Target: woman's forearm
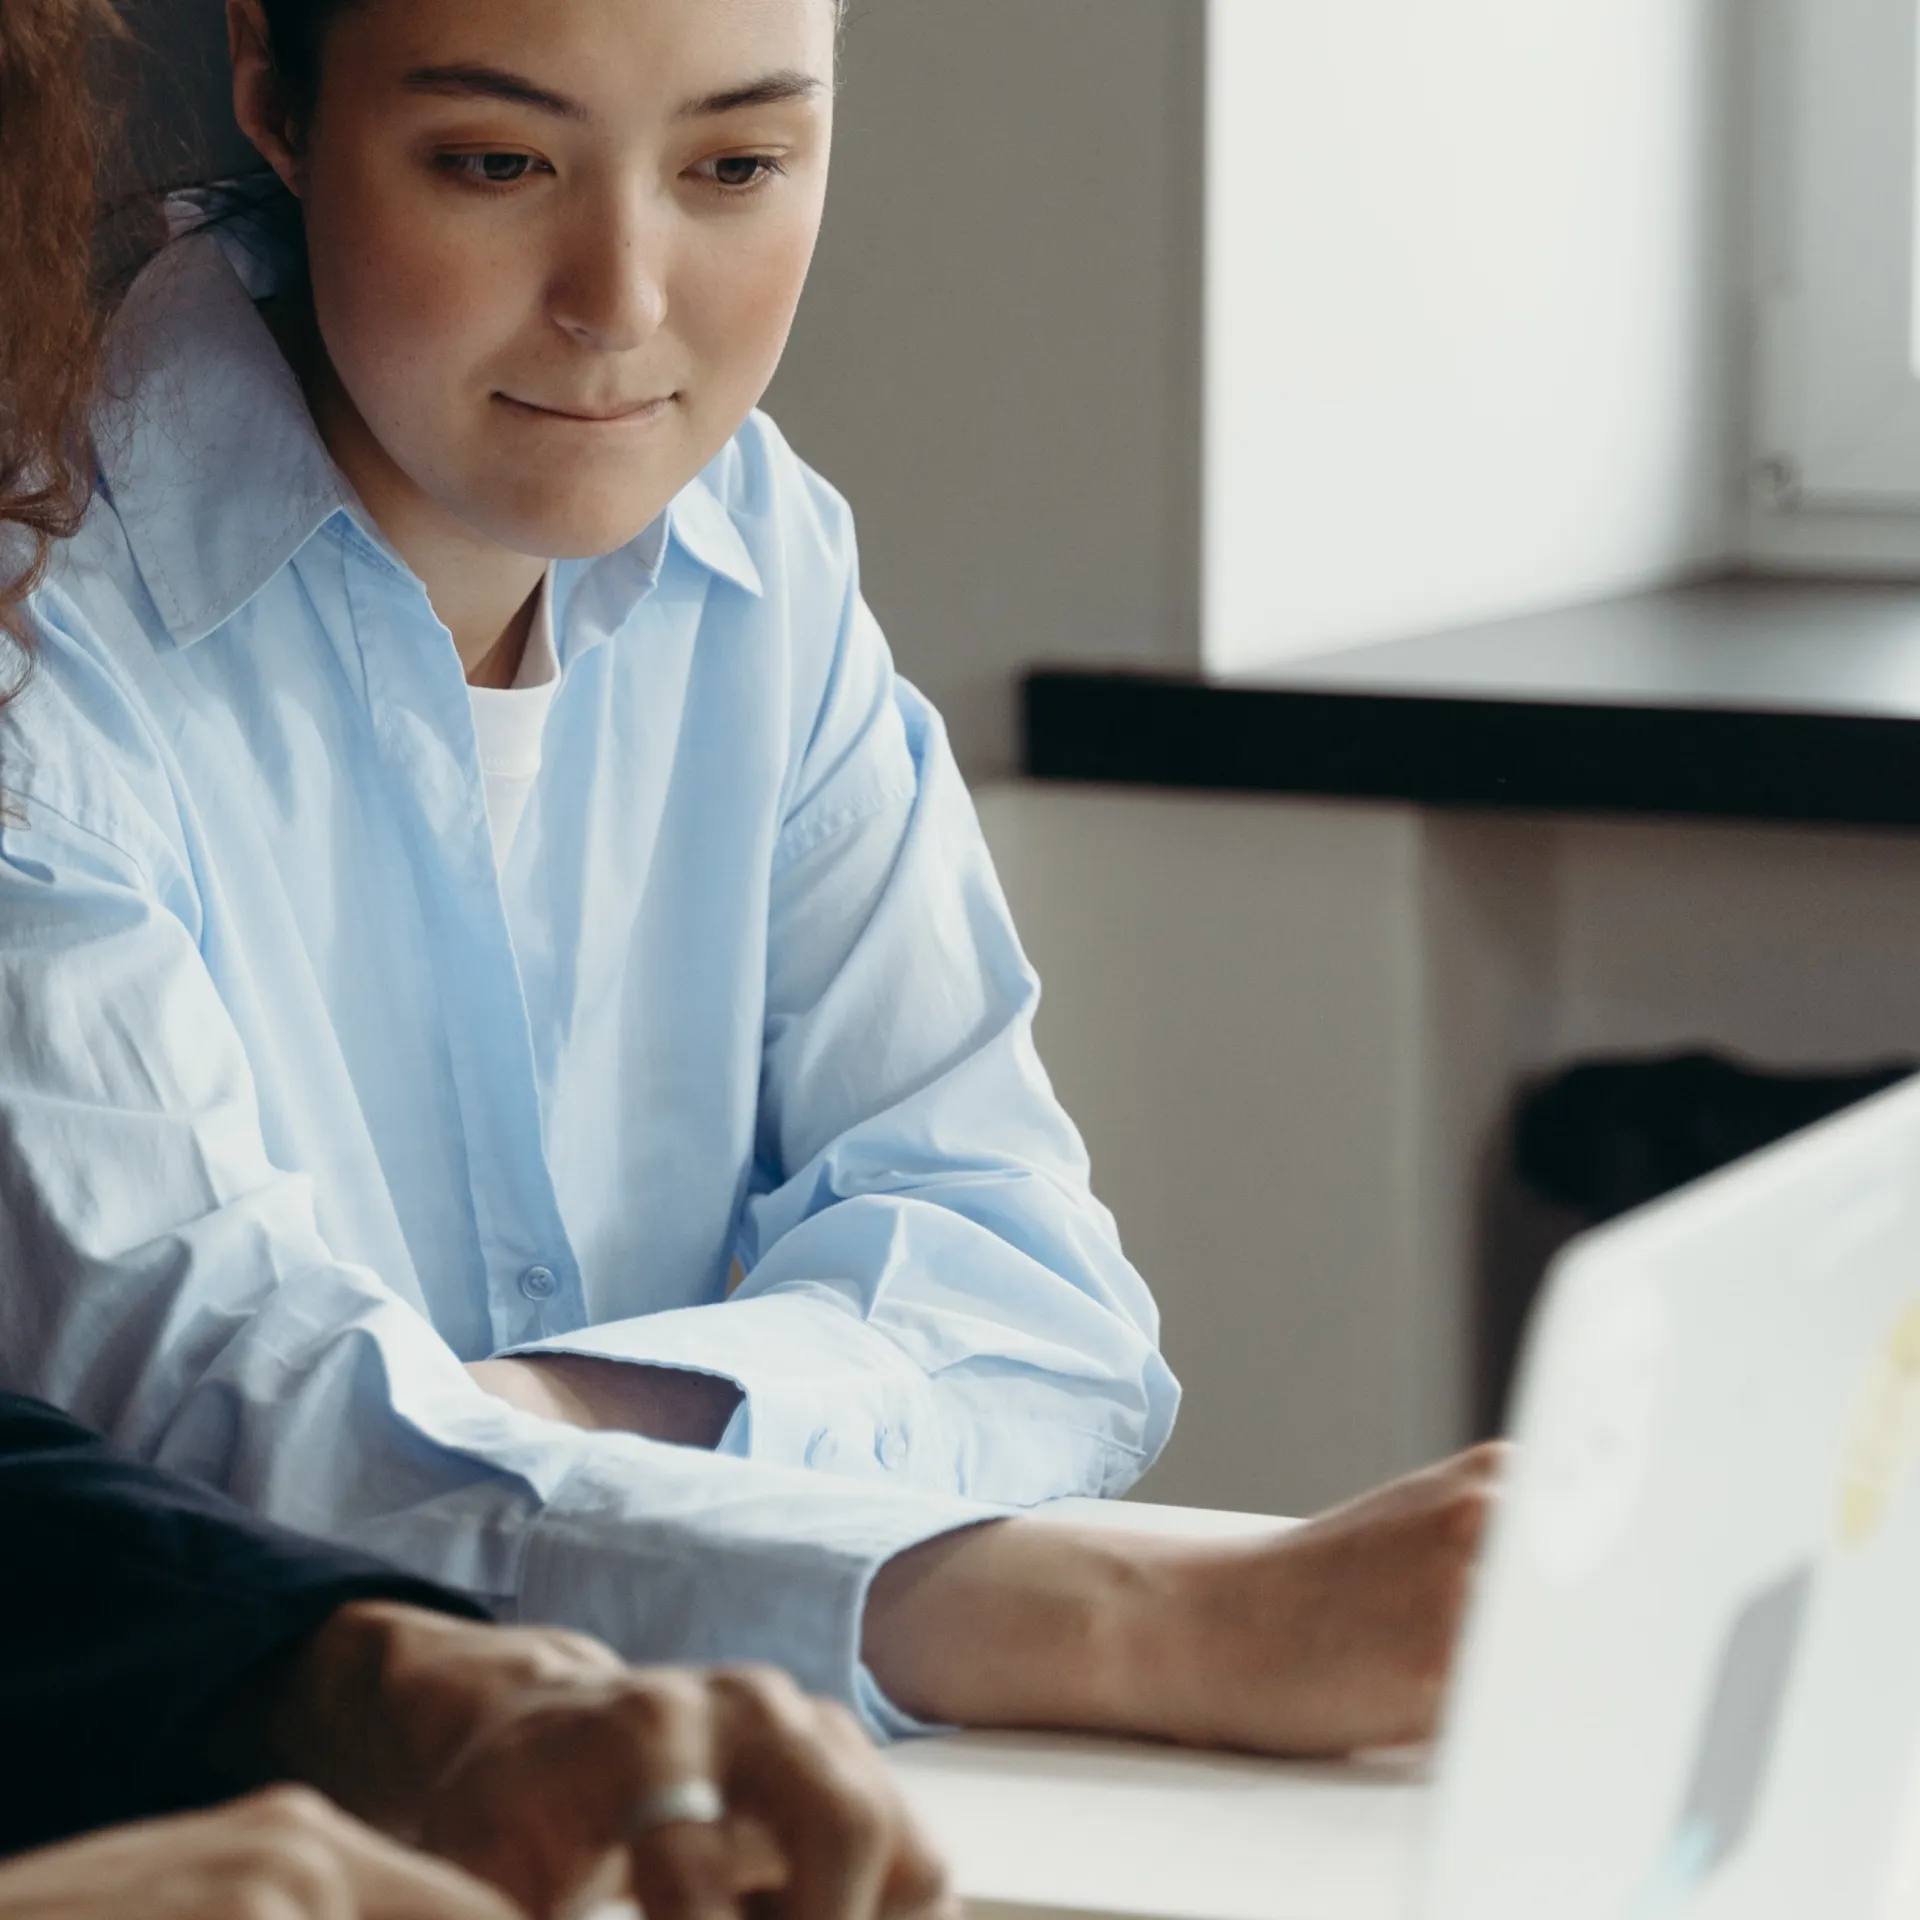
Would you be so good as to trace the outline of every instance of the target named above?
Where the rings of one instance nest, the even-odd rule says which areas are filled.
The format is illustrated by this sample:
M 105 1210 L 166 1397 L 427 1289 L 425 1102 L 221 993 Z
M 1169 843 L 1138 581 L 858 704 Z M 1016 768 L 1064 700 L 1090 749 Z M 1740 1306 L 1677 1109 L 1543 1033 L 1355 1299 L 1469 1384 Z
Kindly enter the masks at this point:
M 1137 1725 L 1132 1685 L 1155 1619 L 1170 1616 L 1175 1602 L 1165 1587 L 1163 1541 L 1090 1529 L 1071 1529 L 1018 1517 L 942 1536 L 895 1558 L 877 1574 L 868 1598 L 863 1646 L 866 1663 L 891 1700 L 920 1719 L 971 1725 L 1131 1730 Z
M 493 1360 L 469 1364 L 468 1371 L 490 1394 L 522 1411 L 590 1430 L 622 1431 L 670 1443 L 711 1449 L 718 1445 L 740 1400 L 740 1389 L 729 1380 L 706 1373 L 584 1356 L 554 1354 Z
M 1435 1727 L 1502 1456 L 1485 1447 L 1380 1490 L 1299 1528 L 1225 1542 L 1184 1540 L 1015 1518 L 962 1529 L 907 1550 L 880 1569 L 868 1594 L 861 1650 L 867 1666 L 892 1702 L 921 1719 L 977 1726 L 1078 1729 L 1307 1756 L 1427 1739 Z M 469 1370 L 502 1400 L 559 1421 L 711 1446 L 725 1428 L 738 1390 L 711 1376 L 570 1356 L 479 1363 Z

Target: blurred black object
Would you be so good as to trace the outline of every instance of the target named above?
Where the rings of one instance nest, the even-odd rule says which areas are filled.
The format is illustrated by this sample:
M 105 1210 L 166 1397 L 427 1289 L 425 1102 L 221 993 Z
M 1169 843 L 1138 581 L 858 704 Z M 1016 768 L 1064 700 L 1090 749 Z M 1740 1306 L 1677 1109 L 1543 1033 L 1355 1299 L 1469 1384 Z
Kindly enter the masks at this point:
M 1515 1112 L 1513 1139 L 1518 1174 L 1538 1196 L 1598 1223 L 1649 1202 L 1908 1078 L 1916 1063 L 1894 1060 L 1853 1072 L 1786 1073 L 1763 1070 L 1714 1052 L 1695 1051 L 1647 1059 L 1598 1060 L 1578 1063 L 1524 1092 Z
M 1527 1314 L 1554 1254 L 1576 1233 L 1652 1201 L 1905 1079 L 1920 1068 L 1910 1060 L 1889 1060 L 1851 1071 L 1776 1072 L 1713 1051 L 1693 1050 L 1666 1055 L 1581 1060 L 1524 1088 L 1515 1104 L 1509 1154 L 1500 1156 L 1484 1201 L 1477 1413 L 1482 1433 L 1499 1432 Z

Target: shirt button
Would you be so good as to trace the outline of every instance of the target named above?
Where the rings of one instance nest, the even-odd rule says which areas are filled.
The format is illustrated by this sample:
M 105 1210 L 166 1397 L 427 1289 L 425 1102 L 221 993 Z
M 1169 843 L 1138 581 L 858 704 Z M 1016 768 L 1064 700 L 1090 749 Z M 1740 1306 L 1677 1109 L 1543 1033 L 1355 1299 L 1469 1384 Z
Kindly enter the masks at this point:
M 520 1276 L 518 1284 L 523 1296 L 530 1301 L 540 1302 L 552 1298 L 558 1289 L 559 1282 L 553 1271 L 545 1265 L 534 1265 L 525 1270 Z
M 809 1467 L 825 1468 L 831 1466 L 837 1458 L 839 1449 L 837 1438 L 831 1431 L 823 1430 L 813 1435 L 805 1451 L 805 1464 Z
M 905 1434 L 897 1427 L 885 1427 L 877 1439 L 876 1452 L 881 1465 L 889 1470 L 896 1470 L 905 1463 L 907 1452 L 907 1440 Z

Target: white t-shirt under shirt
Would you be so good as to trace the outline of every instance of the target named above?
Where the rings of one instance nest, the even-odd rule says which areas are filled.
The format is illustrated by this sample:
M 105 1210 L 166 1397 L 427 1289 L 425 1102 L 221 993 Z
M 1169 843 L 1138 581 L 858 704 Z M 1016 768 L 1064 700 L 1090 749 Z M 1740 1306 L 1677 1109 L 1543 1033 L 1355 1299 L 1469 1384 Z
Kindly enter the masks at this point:
M 551 614 L 551 570 L 542 583 L 519 670 L 510 689 L 468 685 L 497 869 L 504 870 L 526 805 L 541 768 L 544 727 L 560 678 Z M 714 1451 L 739 1456 L 747 1453 L 747 1404 L 743 1396 Z
M 544 726 L 560 679 L 553 633 L 549 574 L 540 587 L 534 617 L 513 686 L 505 689 L 468 686 L 496 865 L 504 869 L 527 802 L 541 769 Z

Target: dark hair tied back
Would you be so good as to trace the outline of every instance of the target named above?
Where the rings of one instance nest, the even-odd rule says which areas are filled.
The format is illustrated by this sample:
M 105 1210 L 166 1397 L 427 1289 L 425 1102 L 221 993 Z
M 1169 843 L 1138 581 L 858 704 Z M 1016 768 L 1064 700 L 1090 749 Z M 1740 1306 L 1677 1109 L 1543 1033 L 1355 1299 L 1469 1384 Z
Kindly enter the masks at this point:
M 275 70 L 287 94 L 297 122 L 305 122 L 315 109 L 320 85 L 322 51 L 326 32 L 334 17 L 347 10 L 354 0 L 261 0 Z

